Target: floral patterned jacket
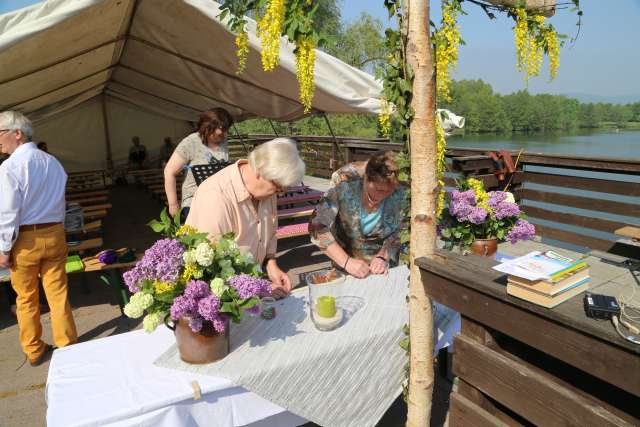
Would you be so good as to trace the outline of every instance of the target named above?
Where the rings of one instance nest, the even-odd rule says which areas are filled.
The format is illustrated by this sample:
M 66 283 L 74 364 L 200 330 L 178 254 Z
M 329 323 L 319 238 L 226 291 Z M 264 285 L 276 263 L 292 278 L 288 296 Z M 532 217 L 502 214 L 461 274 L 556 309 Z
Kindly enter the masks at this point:
M 315 209 L 310 220 L 309 229 L 312 242 L 323 250 L 336 241 L 350 256 L 370 262 L 383 248 L 386 250 L 393 265 L 397 264 L 398 257 L 401 244 L 399 234 L 403 226 L 402 209 L 405 202 L 403 187 L 399 187 L 391 195 L 387 197 L 382 205 L 381 219 L 369 235 L 364 235 L 360 221 L 360 213 L 363 208 L 362 203 L 363 179 L 366 162 L 356 162 L 344 166 L 333 173 L 330 186 Z

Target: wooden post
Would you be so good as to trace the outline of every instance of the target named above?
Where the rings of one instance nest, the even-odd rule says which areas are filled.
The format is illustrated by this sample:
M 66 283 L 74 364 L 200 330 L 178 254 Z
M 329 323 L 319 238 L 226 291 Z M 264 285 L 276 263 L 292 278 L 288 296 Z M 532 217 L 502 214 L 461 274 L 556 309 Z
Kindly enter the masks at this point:
M 409 292 L 410 324 L 410 373 L 408 405 L 407 426 L 415 427 L 429 425 L 434 376 L 433 365 L 433 323 L 431 302 L 422 283 L 419 269 L 415 264 L 416 257 L 430 257 L 434 255 L 436 239 L 436 227 L 435 208 L 437 187 L 436 170 L 437 150 L 435 128 L 435 74 L 429 30 L 429 0 L 410 0 L 408 4 L 408 28 L 407 61 L 414 71 L 412 107 L 415 113 L 410 129 L 411 185 L 410 285 Z
M 105 138 L 106 157 L 107 169 L 109 171 L 113 170 L 112 150 L 111 147 L 110 136 L 108 122 L 108 118 L 106 104 L 106 95 L 103 94 L 101 98 L 102 111 L 103 115 L 103 123 Z

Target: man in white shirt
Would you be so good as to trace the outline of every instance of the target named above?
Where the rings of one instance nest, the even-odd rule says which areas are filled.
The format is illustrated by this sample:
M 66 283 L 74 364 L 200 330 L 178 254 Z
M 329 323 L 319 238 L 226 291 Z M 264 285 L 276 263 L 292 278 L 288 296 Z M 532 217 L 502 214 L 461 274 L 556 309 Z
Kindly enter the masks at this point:
M 38 276 L 42 278 L 43 287 L 50 309 L 52 331 L 56 346 L 61 347 L 77 342 L 77 332 L 67 294 L 67 279 L 65 268 L 67 249 L 64 227 L 66 174 L 60 163 L 52 156 L 38 149 L 32 141 L 32 123 L 20 112 L 7 111 L 0 113 L 0 151 L 11 156 L 0 165 L 0 268 L 11 268 L 11 283 L 17 295 L 16 303 L 21 345 L 32 367 L 39 365 L 53 348 L 41 340 L 41 333 Z

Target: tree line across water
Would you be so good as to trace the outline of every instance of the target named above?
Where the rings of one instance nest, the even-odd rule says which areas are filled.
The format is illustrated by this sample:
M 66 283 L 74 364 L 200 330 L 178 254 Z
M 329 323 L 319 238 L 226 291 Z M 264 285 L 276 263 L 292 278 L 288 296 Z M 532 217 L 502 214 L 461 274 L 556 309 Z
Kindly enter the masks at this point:
M 533 95 L 524 90 L 507 95 L 501 95 L 494 92 L 489 84 L 479 80 L 464 80 L 452 82 L 452 100 L 438 105 L 466 118 L 464 133 L 490 133 L 507 134 L 513 132 L 569 131 L 584 128 L 614 127 L 619 128 L 640 128 L 640 102 L 629 104 L 581 103 L 577 100 L 560 95 L 540 94 Z M 341 136 L 353 136 L 372 138 L 380 136 L 376 117 L 371 115 L 357 114 L 328 114 L 328 119 L 335 134 Z M 315 115 L 293 122 L 282 123 L 272 122 L 278 134 L 319 135 L 330 135 L 331 133 L 323 117 Z M 273 133 L 273 128 L 267 119 L 253 119 L 237 124 L 238 130 L 242 133 Z

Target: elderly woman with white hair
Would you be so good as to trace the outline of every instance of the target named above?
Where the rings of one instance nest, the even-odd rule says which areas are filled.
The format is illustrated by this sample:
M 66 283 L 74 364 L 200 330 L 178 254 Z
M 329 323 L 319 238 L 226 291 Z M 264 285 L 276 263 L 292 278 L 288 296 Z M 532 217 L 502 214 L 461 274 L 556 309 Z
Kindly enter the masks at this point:
M 198 188 L 193 199 L 186 223 L 200 231 L 208 233 L 210 238 L 214 239 L 226 233 L 233 232 L 238 246 L 253 255 L 254 259 L 262 265 L 272 283 L 274 297 L 279 298 L 286 296 L 291 288 L 291 280 L 278 266 L 275 258 L 277 246 L 276 232 L 278 227 L 277 206 L 277 194 L 282 188 L 300 183 L 305 173 L 305 166 L 299 155 L 295 142 L 286 138 L 276 138 L 257 147 L 250 153 L 247 160 L 240 160 L 207 179 Z

